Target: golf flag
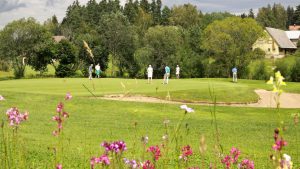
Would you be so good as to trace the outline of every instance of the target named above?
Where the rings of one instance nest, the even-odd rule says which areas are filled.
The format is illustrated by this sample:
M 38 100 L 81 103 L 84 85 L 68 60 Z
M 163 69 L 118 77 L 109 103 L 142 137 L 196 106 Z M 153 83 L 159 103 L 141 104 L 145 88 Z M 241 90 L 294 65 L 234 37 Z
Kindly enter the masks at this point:
M 94 56 L 91 49 L 90 48 L 86 42 L 86 41 L 83 40 L 84 48 L 86 48 L 86 50 L 89 54 L 92 59 L 94 58 Z

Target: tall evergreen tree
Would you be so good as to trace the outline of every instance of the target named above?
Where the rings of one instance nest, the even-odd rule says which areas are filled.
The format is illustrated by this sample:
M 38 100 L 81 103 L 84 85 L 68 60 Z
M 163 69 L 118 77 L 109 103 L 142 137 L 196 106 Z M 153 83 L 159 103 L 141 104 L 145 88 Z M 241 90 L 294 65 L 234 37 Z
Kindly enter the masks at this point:
M 286 25 L 287 29 L 289 26 L 294 24 L 293 16 L 294 14 L 294 8 L 289 6 L 288 5 L 286 12 L 287 10 L 287 20 Z
M 253 18 L 254 20 L 255 17 L 252 7 L 249 11 L 248 17 Z
M 169 18 L 171 15 L 171 11 L 169 7 L 165 6 L 164 7 L 162 11 L 161 18 L 161 24 L 164 25 L 169 25 Z
M 150 13 L 150 5 L 148 1 L 149 0 L 141 0 L 140 2 L 140 6 L 146 13 Z
M 124 12 L 124 14 L 128 19 L 130 23 L 134 23 L 138 14 L 138 4 L 134 3 L 133 0 L 129 0 L 124 6 L 123 14 Z
M 294 24 L 299 25 L 300 25 L 300 6 L 299 4 L 296 8 L 295 12 L 294 13 L 293 18 Z

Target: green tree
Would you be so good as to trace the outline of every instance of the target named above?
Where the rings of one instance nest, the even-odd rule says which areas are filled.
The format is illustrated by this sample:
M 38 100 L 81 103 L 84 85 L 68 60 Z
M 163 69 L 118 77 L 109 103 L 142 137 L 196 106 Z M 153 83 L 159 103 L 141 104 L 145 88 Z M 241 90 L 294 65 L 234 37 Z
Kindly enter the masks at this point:
M 57 19 L 56 15 L 53 15 L 52 17 L 47 20 L 44 24 L 44 25 L 48 31 L 52 33 L 52 35 L 59 35 L 61 34 L 60 27 L 60 26 Z
M 33 59 L 31 57 L 35 55 L 38 48 L 44 44 L 52 40 L 51 35 L 46 29 L 46 28 L 39 24 L 32 18 L 22 19 L 8 23 L 0 33 L 0 56 L 7 58 L 13 63 L 13 66 L 15 77 L 18 78 L 24 77 L 25 67 L 28 61 Z
M 296 82 L 300 82 L 300 58 L 298 58 L 297 57 L 296 62 L 291 71 L 291 77 L 292 81 Z
M 136 18 L 138 15 L 138 5 L 135 1 L 134 3 L 133 0 L 130 0 L 125 4 L 123 12 L 124 14 L 128 19 L 130 23 L 134 23 L 136 19 Z
M 153 75 L 156 77 L 161 77 L 165 65 L 169 65 L 171 67 L 175 67 L 176 64 L 174 59 L 177 51 L 183 43 L 183 39 L 180 28 L 173 26 L 156 26 L 148 29 L 146 33 L 144 38 L 144 42 L 145 46 L 136 51 L 135 55 L 135 59 L 141 68 L 145 68 L 145 65 L 151 64 L 155 70 L 156 73 Z
M 294 24 L 294 18 L 293 20 L 294 12 L 294 8 L 289 6 L 288 5 L 286 12 L 287 10 L 287 19 L 286 28 L 289 28 L 289 26 Z
M 199 24 L 200 20 L 200 18 L 202 15 L 202 14 L 198 12 L 197 7 L 190 4 L 186 4 L 184 5 L 178 6 L 174 6 L 172 9 L 171 15 L 169 19 L 170 24 L 173 25 L 179 25 L 183 27 L 183 28 L 187 28 L 191 26 Z
M 63 40 L 56 44 L 56 48 L 57 52 L 54 58 L 55 60 L 56 61 L 52 63 L 55 69 L 55 75 L 59 77 L 66 77 L 74 75 L 74 74 L 78 67 L 77 68 L 78 64 L 77 50 L 76 46 L 69 41 L 67 40 Z
M 249 11 L 248 17 L 253 18 L 254 20 L 255 17 L 252 7 Z
M 141 0 L 140 2 L 140 6 L 146 13 L 150 13 L 150 5 L 148 1 L 149 0 Z
M 116 76 L 114 66 L 117 65 L 120 71 L 120 75 L 122 75 L 127 71 L 128 71 L 130 66 L 133 62 L 133 54 L 136 47 L 137 36 L 133 27 L 130 26 L 129 22 L 125 16 L 122 13 L 119 12 L 115 13 L 103 15 L 102 22 L 98 30 L 102 40 L 104 45 L 112 56 L 113 70 L 113 75 Z
M 294 24 L 299 25 L 300 25 L 300 5 L 299 5 L 295 7 L 297 8 L 296 9 L 294 13 L 293 18 Z
M 242 19 L 238 17 L 232 17 L 220 21 L 216 21 L 209 25 L 204 31 L 202 39 L 202 48 L 212 56 L 215 60 L 215 61 L 219 66 L 217 72 L 219 72 L 219 76 L 228 77 L 231 75 L 231 67 L 237 66 L 240 74 L 244 74 L 246 71 L 245 69 L 248 64 L 252 58 L 250 57 L 249 53 L 253 51 L 251 49 L 253 44 L 257 39 L 263 35 L 263 30 L 252 18 L 248 18 Z
M 164 7 L 162 11 L 161 22 L 162 25 L 169 25 L 169 18 L 171 15 L 171 11 L 169 7 L 165 6 Z

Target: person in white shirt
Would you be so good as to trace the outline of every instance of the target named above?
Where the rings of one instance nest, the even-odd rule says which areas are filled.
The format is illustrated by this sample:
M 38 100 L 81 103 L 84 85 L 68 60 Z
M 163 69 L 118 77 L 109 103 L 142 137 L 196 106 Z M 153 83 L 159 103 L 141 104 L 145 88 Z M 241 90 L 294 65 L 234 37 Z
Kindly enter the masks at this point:
M 100 72 L 101 72 L 99 63 L 95 66 L 96 74 L 95 79 L 96 77 L 99 78 L 100 76 Z
M 180 69 L 179 65 L 177 65 L 176 70 L 176 76 L 178 80 L 180 76 Z
M 148 80 L 148 84 L 151 83 L 152 83 L 153 71 L 153 69 L 151 65 L 149 65 L 149 67 L 147 69 Z

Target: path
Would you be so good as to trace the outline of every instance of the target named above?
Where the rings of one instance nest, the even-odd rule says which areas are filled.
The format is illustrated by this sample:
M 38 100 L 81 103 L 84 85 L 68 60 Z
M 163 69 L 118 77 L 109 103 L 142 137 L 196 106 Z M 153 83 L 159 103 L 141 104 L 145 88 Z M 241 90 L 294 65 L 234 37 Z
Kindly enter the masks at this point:
M 275 96 L 273 92 L 260 89 L 259 90 L 255 90 L 255 92 L 259 95 L 260 99 L 257 103 L 252 103 L 248 104 L 244 103 L 226 103 L 218 102 L 217 105 L 224 106 L 245 107 L 276 107 L 276 104 L 274 98 Z M 158 103 L 177 104 L 187 104 L 187 103 L 185 102 L 173 101 L 160 99 L 151 97 L 141 96 L 125 96 L 121 94 L 117 95 L 107 95 L 103 97 L 100 98 L 102 99 L 109 100 L 124 101 L 141 102 L 154 103 Z M 280 97 L 281 108 L 300 108 L 300 94 L 286 93 L 282 93 L 281 98 Z M 198 105 L 208 105 L 211 103 L 207 102 L 191 102 L 193 103 L 188 103 L 188 104 Z

